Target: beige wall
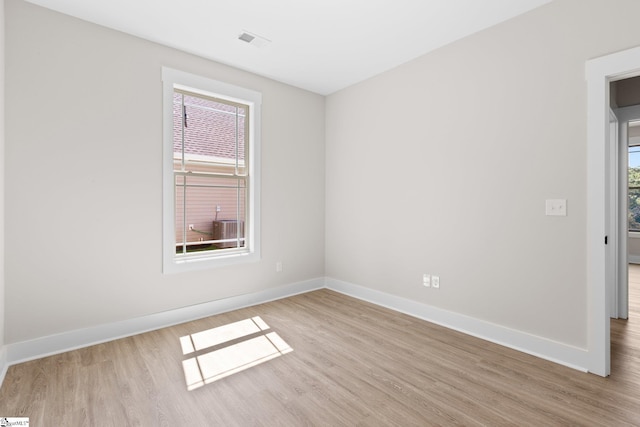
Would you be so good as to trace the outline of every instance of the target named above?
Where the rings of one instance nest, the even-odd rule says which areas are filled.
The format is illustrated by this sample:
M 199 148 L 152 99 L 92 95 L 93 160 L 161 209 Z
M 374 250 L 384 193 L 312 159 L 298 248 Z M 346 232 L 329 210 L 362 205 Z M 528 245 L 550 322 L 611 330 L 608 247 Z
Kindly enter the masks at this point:
M 7 0 L 6 21 L 7 36 L 6 61 L 7 132 L 6 137 L 7 182 L 6 283 L 7 343 L 11 343 L 56 333 L 121 320 L 324 276 L 324 97 L 261 77 L 69 17 L 17 0 Z M 262 262 L 176 275 L 162 275 L 161 229 L 162 187 L 161 65 L 242 86 L 262 93 Z M 284 272 L 275 273 L 276 261 L 283 261 Z
M 640 1 L 556 0 L 548 5 L 440 49 L 372 79 L 327 97 L 327 241 L 326 275 L 581 348 L 587 348 L 586 221 L 586 101 L 585 60 L 640 45 L 640 29 L 634 22 L 640 11 Z M 545 216 L 545 199 L 568 199 L 568 217 Z M 441 287 L 437 290 L 422 287 L 422 273 L 439 274 Z

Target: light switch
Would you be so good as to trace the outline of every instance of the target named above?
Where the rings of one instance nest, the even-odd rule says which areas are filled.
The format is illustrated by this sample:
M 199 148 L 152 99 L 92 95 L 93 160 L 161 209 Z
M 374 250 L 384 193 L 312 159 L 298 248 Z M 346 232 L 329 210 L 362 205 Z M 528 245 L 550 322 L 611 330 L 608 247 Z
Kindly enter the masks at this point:
M 566 199 L 546 199 L 546 208 L 545 212 L 547 216 L 566 216 L 567 212 Z

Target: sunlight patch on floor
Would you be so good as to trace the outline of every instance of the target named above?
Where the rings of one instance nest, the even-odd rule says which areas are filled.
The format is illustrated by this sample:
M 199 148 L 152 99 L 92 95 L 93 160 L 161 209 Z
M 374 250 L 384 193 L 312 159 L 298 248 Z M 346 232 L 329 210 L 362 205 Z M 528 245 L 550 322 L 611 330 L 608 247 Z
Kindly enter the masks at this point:
M 275 332 L 266 332 L 270 328 L 259 316 L 204 331 L 181 337 L 180 341 L 184 355 L 215 347 L 212 351 L 184 360 L 183 367 L 188 390 L 193 390 L 220 379 L 247 369 L 293 351 L 291 347 Z M 245 336 L 245 340 L 237 341 Z
M 181 344 L 184 355 L 228 342 L 233 340 L 269 329 L 269 326 L 258 316 L 240 321 L 214 328 L 189 335 L 180 337 Z

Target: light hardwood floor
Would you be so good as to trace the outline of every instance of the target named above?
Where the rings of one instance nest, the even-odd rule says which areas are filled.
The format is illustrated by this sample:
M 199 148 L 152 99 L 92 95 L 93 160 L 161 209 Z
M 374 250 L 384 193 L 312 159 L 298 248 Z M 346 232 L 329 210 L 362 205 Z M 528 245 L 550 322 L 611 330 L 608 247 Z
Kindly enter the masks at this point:
M 29 416 L 32 426 L 254 426 L 354 425 L 371 426 L 484 425 L 551 426 L 560 425 L 611 426 L 640 425 L 640 266 L 631 266 L 630 319 L 612 321 L 612 374 L 608 379 L 586 374 L 327 290 L 318 291 L 143 334 L 10 367 L 0 393 L 0 416 Z M 182 362 L 190 357 L 247 341 L 244 337 L 184 356 L 179 337 L 258 316 L 293 349 L 293 351 L 188 392 Z

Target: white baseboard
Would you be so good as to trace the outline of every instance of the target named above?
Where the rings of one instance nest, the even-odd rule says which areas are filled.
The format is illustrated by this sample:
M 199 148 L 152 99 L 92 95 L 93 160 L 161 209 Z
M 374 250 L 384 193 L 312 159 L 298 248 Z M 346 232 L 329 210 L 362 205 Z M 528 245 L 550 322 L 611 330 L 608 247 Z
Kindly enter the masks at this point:
M 440 309 L 414 301 L 353 284 L 329 278 L 318 278 L 277 288 L 200 304 L 118 322 L 43 337 L 32 340 L 10 344 L 0 347 L 0 387 L 9 366 L 15 364 L 146 332 L 190 321 L 319 289 L 326 288 L 437 324 L 455 330 L 582 371 L 586 372 L 588 352 L 584 350 L 459 314 Z
M 195 305 L 141 317 L 83 329 L 71 331 L 7 345 L 5 356 L 5 365 L 11 365 L 101 343 L 182 323 L 206 317 L 213 315 L 284 298 L 318 289 L 324 288 L 324 278 L 318 278 L 281 287 L 258 292 Z
M 4 346 L 0 346 L 0 386 L 2 385 L 8 369 L 9 365 L 7 361 L 6 351 L 6 347 Z
M 588 360 L 588 350 L 578 348 L 515 330 L 467 316 L 444 310 L 414 301 L 364 287 L 330 278 L 326 278 L 326 288 L 403 313 L 479 338 L 560 364 L 580 371 L 587 372 Z

